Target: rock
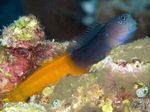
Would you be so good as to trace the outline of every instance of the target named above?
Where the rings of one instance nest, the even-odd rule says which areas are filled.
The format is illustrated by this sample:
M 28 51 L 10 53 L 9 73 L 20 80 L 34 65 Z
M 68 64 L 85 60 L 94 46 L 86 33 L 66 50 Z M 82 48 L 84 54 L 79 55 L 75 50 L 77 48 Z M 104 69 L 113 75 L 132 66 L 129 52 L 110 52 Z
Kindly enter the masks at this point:
M 42 106 L 38 104 L 32 103 L 24 103 L 21 102 L 17 103 L 6 103 L 1 111 L 2 112 L 47 112 L 45 108 Z
M 58 112 L 74 112 L 79 111 L 77 112 L 86 111 L 83 109 L 91 108 L 94 110 L 98 110 L 98 112 L 104 111 L 106 106 L 109 106 L 110 110 L 119 111 L 123 111 L 123 109 L 132 109 L 129 104 L 127 104 L 129 105 L 124 107 L 124 101 L 133 101 L 130 99 L 135 99 L 136 97 L 136 90 L 141 87 L 140 82 L 144 85 L 149 88 L 150 86 L 149 81 L 150 83 L 150 78 L 149 74 L 150 68 L 150 59 L 149 54 L 150 44 L 150 40 L 147 36 L 147 38 L 135 41 L 126 45 L 122 45 L 115 48 L 111 51 L 105 59 L 96 64 L 92 66 L 90 72 L 86 74 L 84 74 L 80 76 L 68 76 L 62 79 L 55 87 L 53 92 L 50 96 L 50 102 L 48 102 L 45 106 L 49 111 L 53 112 L 57 111 Z M 58 103 L 60 104 L 57 108 L 53 108 L 53 101 L 58 100 L 62 103 Z M 109 105 L 106 105 L 108 100 L 113 103 L 109 103 Z M 138 83 L 139 85 L 136 84 Z

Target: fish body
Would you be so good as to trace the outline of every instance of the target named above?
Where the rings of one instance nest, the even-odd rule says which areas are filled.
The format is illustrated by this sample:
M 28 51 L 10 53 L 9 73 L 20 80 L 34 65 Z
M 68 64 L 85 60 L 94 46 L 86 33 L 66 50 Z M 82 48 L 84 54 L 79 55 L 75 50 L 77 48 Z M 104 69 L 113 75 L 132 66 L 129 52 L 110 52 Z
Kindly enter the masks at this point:
M 23 101 L 27 99 L 30 96 L 38 92 L 39 92 L 45 87 L 50 84 L 56 84 L 60 79 L 68 74 L 77 75 L 79 75 L 88 72 L 89 66 L 90 66 L 95 63 L 104 58 L 111 49 L 112 48 L 119 44 L 125 44 L 132 36 L 131 34 L 135 32 L 136 28 L 136 23 L 132 17 L 128 14 L 123 14 L 121 15 L 116 17 L 112 19 L 108 22 L 102 26 L 99 23 L 95 26 L 89 31 L 83 35 L 81 37 L 81 41 L 78 41 L 77 45 L 79 45 L 76 49 L 71 52 L 67 52 L 59 56 L 58 56 L 51 61 L 49 61 L 34 72 L 16 88 L 5 97 L 12 101 Z

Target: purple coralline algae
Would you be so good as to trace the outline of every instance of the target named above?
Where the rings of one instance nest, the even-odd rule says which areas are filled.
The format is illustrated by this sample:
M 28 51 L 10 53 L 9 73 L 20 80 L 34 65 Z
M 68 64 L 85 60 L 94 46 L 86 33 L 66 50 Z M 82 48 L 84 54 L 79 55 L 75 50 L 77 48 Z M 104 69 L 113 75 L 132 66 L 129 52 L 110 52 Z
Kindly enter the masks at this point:
M 31 15 L 27 17 L 25 16 L 20 18 L 9 26 L 9 27 L 3 29 L 2 44 L 4 46 L 15 48 L 28 48 L 35 47 L 44 40 L 45 36 L 43 31 L 42 28 L 41 28 L 39 23 L 34 16 Z
M 48 60 L 46 59 L 51 59 L 57 54 L 65 51 L 68 44 L 55 42 L 53 41 L 45 40 L 45 36 L 43 30 L 41 26 L 37 20 L 33 15 L 28 15 L 30 16 L 25 16 L 21 17 L 13 23 L 11 24 L 7 27 L 3 29 L 0 50 L 0 94 L 2 94 L 8 92 L 14 88 L 17 84 L 27 77 L 27 75 L 41 65 L 42 62 Z

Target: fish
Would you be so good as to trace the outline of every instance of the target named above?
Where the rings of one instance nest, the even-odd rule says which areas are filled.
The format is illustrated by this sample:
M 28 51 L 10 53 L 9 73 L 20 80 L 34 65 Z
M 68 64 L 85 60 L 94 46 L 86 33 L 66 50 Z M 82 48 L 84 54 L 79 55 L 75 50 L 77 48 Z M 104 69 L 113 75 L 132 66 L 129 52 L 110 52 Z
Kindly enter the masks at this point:
M 90 68 L 90 66 L 101 60 L 105 58 L 112 48 L 116 47 L 118 45 L 122 44 L 126 44 L 129 40 L 133 38 L 134 33 L 136 32 L 137 26 L 136 20 L 129 14 L 121 14 L 121 15 L 114 17 L 104 24 L 98 24 L 94 25 L 86 30 L 80 37 L 72 51 L 70 50 L 66 51 L 66 52 L 55 57 L 52 61 L 48 61 L 42 65 L 28 77 L 22 82 L 12 91 L 6 95 L 6 98 L 10 101 L 24 101 L 34 94 L 38 93 L 39 92 L 45 87 L 49 85 L 57 84 L 57 83 L 61 78 L 66 76 L 69 74 L 73 75 L 71 76 L 76 76 L 81 75 L 88 72 Z
M 134 34 L 137 29 L 137 23 L 130 14 L 122 14 L 118 16 L 113 18 L 105 24 L 103 25 L 98 24 L 93 27 L 92 30 L 87 33 L 85 33 L 77 43 L 80 43 L 76 46 L 80 46 L 79 48 L 75 50 L 71 53 L 73 60 L 75 60 L 79 66 L 90 66 L 95 63 L 101 60 L 107 55 L 110 50 L 118 45 L 123 44 L 125 44 L 132 39 Z

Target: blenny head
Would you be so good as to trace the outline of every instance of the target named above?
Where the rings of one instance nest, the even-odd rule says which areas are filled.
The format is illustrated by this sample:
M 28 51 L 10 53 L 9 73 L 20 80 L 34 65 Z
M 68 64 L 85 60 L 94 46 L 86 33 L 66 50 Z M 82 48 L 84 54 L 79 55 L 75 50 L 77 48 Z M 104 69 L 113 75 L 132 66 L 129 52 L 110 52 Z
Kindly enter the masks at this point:
M 120 15 L 115 17 L 111 20 L 108 22 L 107 27 L 106 34 L 109 36 L 108 40 L 111 46 L 112 47 L 116 46 L 118 44 L 124 44 L 128 42 L 133 36 L 133 35 L 135 32 L 137 28 L 137 24 L 136 22 L 130 14 L 122 14 Z
M 72 52 L 72 58 L 80 65 L 86 66 L 91 65 L 106 57 L 106 56 L 112 48 L 119 44 L 124 44 L 128 42 L 133 36 L 133 35 L 137 28 L 136 25 L 136 21 L 128 14 L 123 14 L 113 18 L 105 24 L 103 25 L 97 24 L 94 28 L 84 35 L 82 36 L 83 38 L 83 40 L 88 40 L 80 43 L 85 43 L 77 49 Z

